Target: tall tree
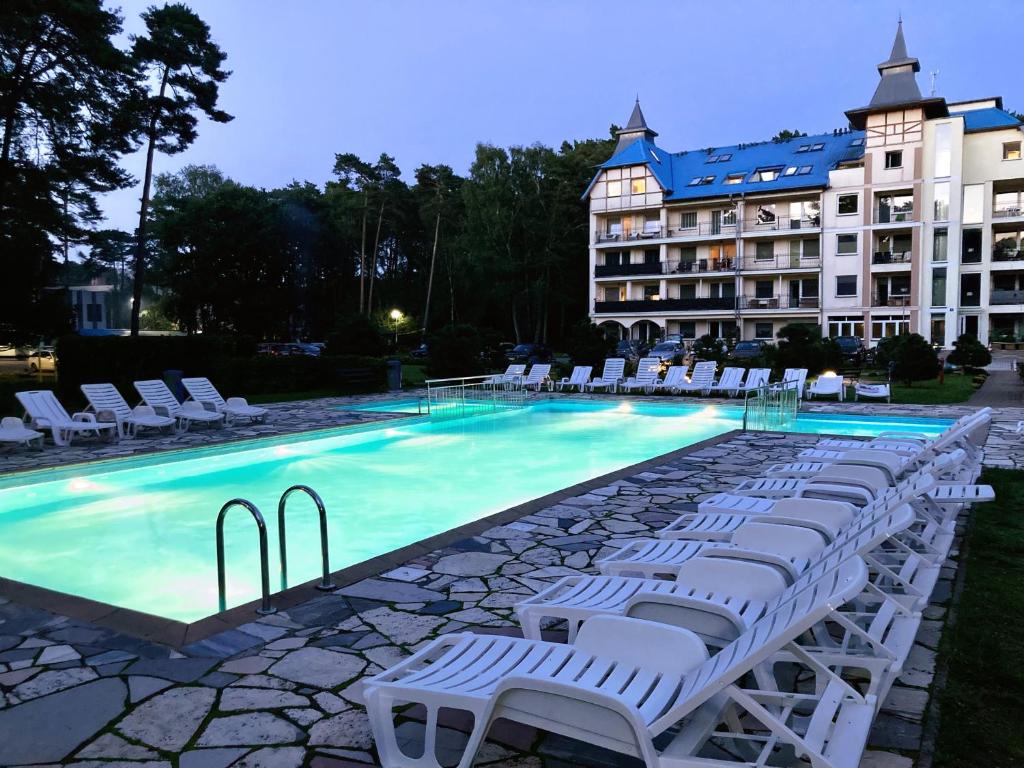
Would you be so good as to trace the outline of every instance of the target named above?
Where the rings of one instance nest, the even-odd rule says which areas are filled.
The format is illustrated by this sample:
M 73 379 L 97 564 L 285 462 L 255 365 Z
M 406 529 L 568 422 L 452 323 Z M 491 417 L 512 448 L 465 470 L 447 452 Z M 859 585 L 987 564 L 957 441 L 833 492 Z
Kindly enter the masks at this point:
M 131 150 L 130 132 L 119 119 L 119 109 L 134 80 L 128 57 L 112 41 L 121 30 L 121 18 L 98 0 L 7 0 L 0 5 L 0 249 L 9 297 L 0 304 L 0 332 L 15 325 L 41 333 L 53 307 L 44 307 L 42 289 L 52 276 L 54 249 L 63 252 L 82 240 L 98 218 L 94 195 L 126 185 L 131 178 L 116 165 L 120 155 Z
M 376 196 L 377 204 L 377 213 L 376 230 L 373 250 L 371 254 L 369 272 L 369 280 L 366 305 L 366 315 L 371 316 L 373 307 L 373 292 L 377 268 L 378 252 L 380 247 L 382 227 L 389 204 L 395 208 L 396 199 L 405 188 L 400 178 L 400 168 L 394 163 L 394 158 L 383 152 L 373 167 L 373 190 Z
M 366 241 L 370 191 L 375 183 L 375 175 L 373 166 L 352 153 L 336 154 L 335 165 L 333 171 L 342 183 L 360 193 L 362 198 L 361 229 L 359 257 L 359 313 L 364 314 L 366 305 Z
M 133 302 L 131 317 L 131 334 L 137 336 L 145 275 L 149 210 L 155 151 L 172 154 L 185 150 L 197 137 L 197 112 L 201 112 L 214 122 L 228 123 L 233 117 L 217 107 L 219 84 L 224 82 L 230 73 L 220 68 L 227 55 L 211 40 L 209 26 L 186 5 L 177 3 L 150 8 L 142 14 L 148 34 L 133 38 L 133 58 L 142 73 L 152 85 L 147 91 L 138 95 L 132 111 L 137 117 L 147 148 L 134 267 Z
M 452 222 L 446 220 L 451 216 L 459 195 L 461 179 L 446 165 L 431 166 L 425 164 L 416 170 L 416 194 L 419 199 L 420 216 L 433 233 L 431 242 L 426 293 L 422 318 L 422 332 L 425 339 L 429 326 L 429 319 L 436 267 L 437 256 L 441 238 L 442 220 L 450 227 Z

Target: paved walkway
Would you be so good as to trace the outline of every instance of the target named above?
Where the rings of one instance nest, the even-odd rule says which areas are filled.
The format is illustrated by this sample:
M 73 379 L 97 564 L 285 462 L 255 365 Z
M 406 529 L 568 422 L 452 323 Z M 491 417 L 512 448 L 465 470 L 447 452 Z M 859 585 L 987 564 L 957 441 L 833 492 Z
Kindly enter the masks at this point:
M 1024 406 L 1024 384 L 1016 371 L 1002 369 L 991 371 L 983 385 L 971 395 L 968 401 L 968 406 L 983 407 L 987 406 L 996 408 Z
M 144 766 L 148 768 L 224 768 L 231 766 L 362 768 L 375 764 L 375 752 L 361 697 L 362 681 L 440 635 L 457 631 L 516 634 L 512 605 L 565 575 L 596 572 L 592 563 L 626 539 L 647 535 L 709 495 L 759 473 L 770 463 L 788 460 L 817 437 L 750 432 L 588 491 L 562 499 L 518 520 L 416 558 L 393 570 L 177 650 L 0 598 L 0 765 Z M 909 661 L 877 721 L 864 766 L 909 768 L 919 744 L 955 562 L 956 546 Z M 636 765 L 617 755 L 521 726 L 496 728 L 476 764 L 522 768 Z M 993 432 L 991 464 L 1020 466 L 1024 456 L 1001 423 Z M 447 757 L 456 754 L 465 740 L 463 720 L 446 719 L 439 748 Z M 404 743 L 421 740 L 415 711 L 399 729 Z M 929 416 L 955 416 L 967 409 L 929 408 Z M 917 412 L 911 406 L 888 409 L 872 403 L 869 412 Z

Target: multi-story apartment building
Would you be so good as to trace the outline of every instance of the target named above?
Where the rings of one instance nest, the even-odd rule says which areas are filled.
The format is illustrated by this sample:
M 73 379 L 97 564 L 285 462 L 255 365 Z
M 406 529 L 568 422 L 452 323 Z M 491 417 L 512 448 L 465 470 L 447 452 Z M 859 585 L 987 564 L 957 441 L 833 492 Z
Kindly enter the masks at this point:
M 964 331 L 983 340 L 1024 336 L 1024 124 L 1005 110 L 999 97 L 952 103 L 935 96 L 923 97 L 915 79 L 921 65 L 907 53 L 901 23 L 889 58 L 878 66 L 880 81 L 869 105 L 846 112 L 850 126 L 827 134 L 674 153 L 662 151 L 637 102 L 612 156 L 600 169 L 585 193 L 590 205 L 591 319 L 624 337 L 648 340 L 668 334 L 771 339 L 783 325 L 796 321 L 820 325 L 825 335 L 858 335 L 869 345 L 903 331 L 916 332 L 947 348 Z

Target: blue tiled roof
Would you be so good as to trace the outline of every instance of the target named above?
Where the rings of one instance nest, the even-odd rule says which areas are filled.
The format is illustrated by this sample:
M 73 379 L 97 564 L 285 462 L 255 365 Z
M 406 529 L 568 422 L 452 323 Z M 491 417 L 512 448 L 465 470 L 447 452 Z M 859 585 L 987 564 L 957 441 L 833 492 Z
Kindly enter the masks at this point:
M 766 142 L 676 153 L 666 152 L 647 139 L 638 138 L 600 166 L 600 170 L 646 163 L 664 189 L 666 201 L 686 200 L 735 194 L 828 186 L 828 174 L 839 162 L 858 159 L 863 156 L 863 132 L 855 131 L 836 135 L 831 133 L 797 138 L 782 142 Z M 754 181 L 756 170 L 778 168 L 779 176 L 773 181 Z M 727 177 L 743 173 L 741 183 L 725 184 Z M 713 177 L 710 183 L 695 185 L 692 180 Z M 789 175 L 784 175 L 787 168 L 797 169 Z M 820 149 L 809 151 L 815 145 L 821 145 Z
M 1004 110 L 994 107 L 963 111 L 950 111 L 951 115 L 963 116 L 965 124 L 965 133 L 980 131 L 989 130 L 997 128 L 1012 128 L 1022 125 L 1019 120 Z

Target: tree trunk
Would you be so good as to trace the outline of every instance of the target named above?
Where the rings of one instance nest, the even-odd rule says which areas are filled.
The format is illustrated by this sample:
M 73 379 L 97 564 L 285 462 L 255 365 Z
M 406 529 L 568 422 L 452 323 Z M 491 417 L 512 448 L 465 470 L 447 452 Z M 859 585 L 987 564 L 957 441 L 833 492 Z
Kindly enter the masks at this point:
M 422 332 L 423 339 L 425 340 L 427 332 L 432 289 L 438 244 L 441 219 L 440 208 L 436 216 L 435 227 L 430 265 L 428 276 L 428 283 L 423 317 Z
M 373 291 L 376 268 L 377 256 L 384 208 L 384 204 L 382 201 L 379 211 L 373 250 L 370 261 L 370 271 L 368 295 L 367 300 L 366 313 L 368 317 L 372 314 L 372 307 Z
M 147 157 L 144 181 L 133 273 L 133 297 L 131 311 L 130 332 L 132 336 L 139 336 L 141 302 L 145 273 L 145 258 L 148 217 L 157 129 L 160 109 L 155 108 L 147 131 L 148 137 Z M 170 68 L 165 66 L 162 77 L 159 93 L 160 101 L 164 97 Z
M 361 241 L 359 261 L 359 314 L 363 314 L 365 307 L 365 285 L 366 257 L 365 251 L 366 239 L 366 233 L 368 210 L 368 198 L 364 190 L 364 205 L 362 219 L 362 226 Z

